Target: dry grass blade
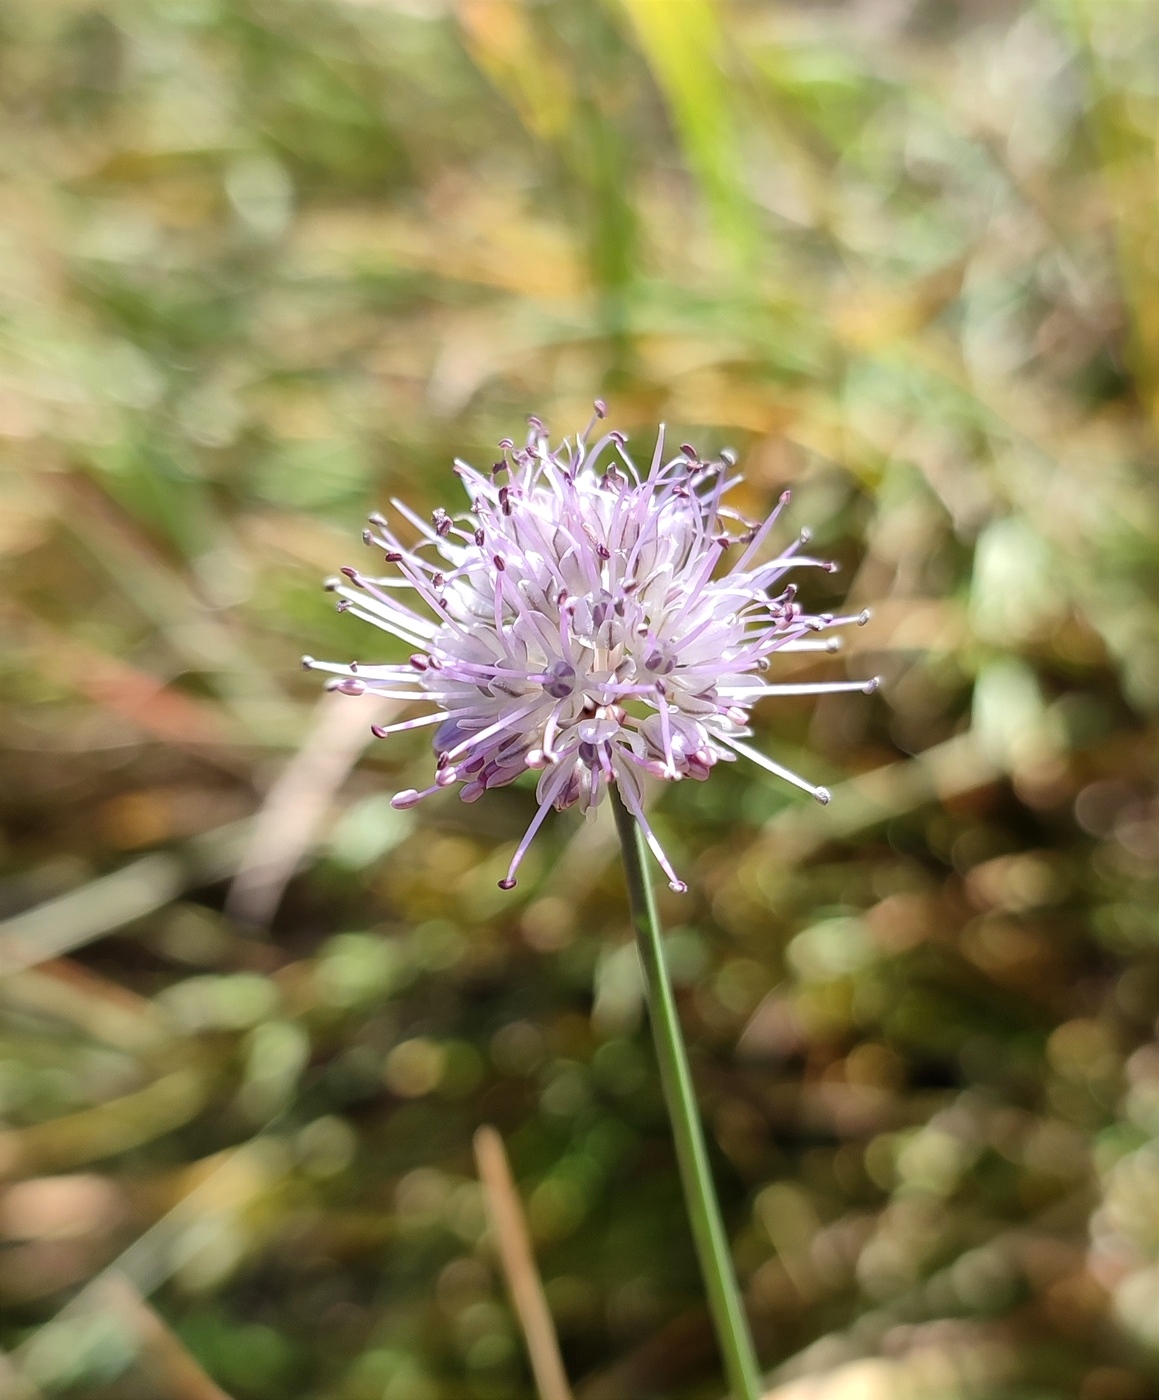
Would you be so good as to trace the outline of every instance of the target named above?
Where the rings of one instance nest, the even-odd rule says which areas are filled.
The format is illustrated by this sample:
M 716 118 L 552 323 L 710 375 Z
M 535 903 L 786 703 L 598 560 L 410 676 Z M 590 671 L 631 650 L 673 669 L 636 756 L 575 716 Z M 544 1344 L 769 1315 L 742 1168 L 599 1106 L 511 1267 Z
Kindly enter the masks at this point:
M 475 1134 L 474 1145 L 477 1164 L 495 1234 L 500 1259 L 525 1340 L 540 1400 L 572 1400 L 572 1393 L 563 1364 L 557 1337 L 534 1258 L 526 1223 L 501 1137 L 493 1127 L 483 1126 Z
M 249 823 L 229 825 L 191 840 L 177 853 L 156 853 L 0 923 L 0 975 L 15 973 L 52 959 L 167 906 L 193 884 L 213 882 L 232 872 L 237 866 L 240 840 Z
M 84 521 L 76 540 L 150 621 L 182 660 L 195 669 L 205 668 L 222 700 L 223 706 L 248 731 L 267 743 L 272 736 L 285 740 L 298 729 L 297 707 L 285 699 L 274 677 L 256 661 L 245 634 L 238 631 L 230 615 L 209 605 L 178 571 L 168 566 L 135 522 L 120 511 L 103 492 L 74 477 L 69 484 L 73 510 L 62 517 L 62 521 Z
M 0 977 L 0 1007 L 13 1008 L 42 1015 L 75 1028 L 96 1041 L 132 1053 L 148 1053 L 166 1043 L 171 1033 L 163 1015 L 151 1001 L 134 993 L 69 959 L 50 960 L 38 967 Z
M 152 1141 L 190 1122 L 205 1106 L 214 1090 L 210 1072 L 182 1067 L 139 1090 L 43 1123 L 0 1131 L 0 1179 L 26 1174 L 65 1170 L 119 1154 Z
M 17 628 L 27 644 L 35 647 L 38 670 L 58 683 L 75 689 L 94 704 L 124 719 L 150 738 L 196 751 L 199 756 L 231 772 L 244 772 L 244 764 L 222 752 L 244 734 L 214 703 L 195 698 L 162 679 L 94 645 L 76 639 L 43 621 L 30 611 L 9 606 L 5 617 Z
M 0 1400 L 41 1400 L 41 1392 L 29 1382 L 20 1376 L 6 1356 L 0 1355 Z
M 205 1372 L 159 1315 L 144 1301 L 132 1283 L 119 1274 L 109 1274 L 102 1279 L 94 1301 L 124 1322 L 140 1349 L 139 1363 L 143 1364 L 167 1400 L 230 1400 L 229 1396 Z
M 396 706 L 371 697 L 328 695 L 319 703 L 307 739 L 273 784 L 254 823 L 252 834 L 227 897 L 226 910 L 234 919 L 261 928 L 271 921 L 286 885 L 313 843 L 334 796 L 365 748 L 370 736 L 370 725 Z
M 54 1377 L 61 1348 L 68 1345 L 72 1325 L 101 1310 L 101 1300 L 111 1278 L 125 1281 L 143 1298 L 170 1277 L 179 1264 L 191 1230 L 224 1209 L 237 1209 L 266 1194 L 285 1173 L 285 1163 L 276 1150 L 268 1153 L 269 1142 L 260 1135 L 208 1162 L 208 1170 L 191 1190 L 131 1244 L 119 1257 L 75 1294 L 56 1315 L 24 1339 L 12 1355 L 11 1364 L 26 1382 Z M 8 1400 L 1 1389 L 0 1400 Z

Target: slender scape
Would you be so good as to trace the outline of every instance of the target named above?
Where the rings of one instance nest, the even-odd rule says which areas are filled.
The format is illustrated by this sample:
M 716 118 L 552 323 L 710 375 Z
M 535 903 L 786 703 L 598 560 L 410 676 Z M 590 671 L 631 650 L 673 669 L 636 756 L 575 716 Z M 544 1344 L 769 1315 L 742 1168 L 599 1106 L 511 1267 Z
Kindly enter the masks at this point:
M 739 1400 L 760 1400 L 762 1389 L 757 1361 L 743 1308 L 713 1184 L 689 1066 L 669 976 L 652 888 L 646 874 L 644 837 L 635 819 L 613 788 L 612 803 L 621 844 L 631 914 L 636 931 L 663 1090 L 670 1115 L 685 1199 L 709 1304 L 731 1392 Z

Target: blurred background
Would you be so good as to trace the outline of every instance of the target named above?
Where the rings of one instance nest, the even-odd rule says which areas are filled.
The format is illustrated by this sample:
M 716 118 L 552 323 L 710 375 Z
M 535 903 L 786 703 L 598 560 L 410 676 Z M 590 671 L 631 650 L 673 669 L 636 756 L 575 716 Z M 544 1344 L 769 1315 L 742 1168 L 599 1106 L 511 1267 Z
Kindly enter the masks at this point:
M 7 1394 L 130 1400 L 486 1400 L 533 1395 L 522 1344 L 488 1240 L 470 1137 L 486 1121 L 505 1137 L 579 1400 L 720 1396 L 723 1389 L 674 1173 L 611 830 L 565 814 L 548 822 L 513 894 L 495 888 L 533 804 L 521 785 L 467 808 L 449 794 L 405 815 L 388 802 L 431 764 L 422 732 L 366 747 L 374 702 L 321 695 L 298 656 L 387 658 L 388 639 L 335 612 L 321 580 L 362 556 L 363 516 L 397 493 L 422 511 L 460 505 L 451 457 L 485 464 L 533 411 L 560 436 L 584 426 L 597 393 L 646 459 L 659 420 L 704 450 L 737 449 L 753 513 L 792 486 L 789 533 L 808 523 L 842 574 L 808 585 L 809 604 L 875 609 L 845 658 L 795 674 L 883 674 L 882 693 L 769 705 L 759 724 L 764 749 L 835 791 L 826 810 L 743 764 L 659 794 L 655 819 L 692 892 L 661 902 L 735 1257 L 770 1383 L 797 1397 L 1143 1400 L 1159 1393 L 1159 814 L 1155 790 L 1159 710 L 1159 10 L 1146 0 L 9 0 L 0 16 L 0 626 L 0 1340 Z

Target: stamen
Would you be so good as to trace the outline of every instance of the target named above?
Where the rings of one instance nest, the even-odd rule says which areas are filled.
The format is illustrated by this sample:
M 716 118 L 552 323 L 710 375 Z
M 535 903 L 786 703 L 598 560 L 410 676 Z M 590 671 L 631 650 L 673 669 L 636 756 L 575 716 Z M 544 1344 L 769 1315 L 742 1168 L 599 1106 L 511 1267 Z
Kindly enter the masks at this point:
M 805 779 L 791 770 L 784 767 L 762 753 L 737 739 L 729 736 L 717 734 L 716 738 L 771 773 L 787 781 L 811 795 L 823 805 L 827 805 L 831 799 L 831 794 L 828 788 L 811 784 Z
M 522 838 L 510 863 L 506 877 L 498 882 L 501 889 L 509 890 L 515 887 L 516 883 L 515 875 L 534 837 L 559 793 L 570 776 L 570 771 L 565 765 L 553 773 L 544 786 L 544 794 L 536 813 Z
M 440 790 L 436 784 L 426 789 L 421 791 L 413 789 L 402 790 L 391 798 L 391 807 L 397 810 L 405 810 L 413 807 L 426 798 Z

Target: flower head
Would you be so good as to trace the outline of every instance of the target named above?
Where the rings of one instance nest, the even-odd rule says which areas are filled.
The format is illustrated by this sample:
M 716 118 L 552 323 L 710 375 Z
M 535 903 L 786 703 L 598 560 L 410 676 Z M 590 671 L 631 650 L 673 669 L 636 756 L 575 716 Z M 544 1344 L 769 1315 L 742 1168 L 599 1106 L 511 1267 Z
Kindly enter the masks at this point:
M 471 509 L 455 517 L 440 508 L 429 525 L 400 501 L 391 503 L 420 536 L 409 548 L 377 514 L 363 537 L 395 571 L 375 578 L 348 567 L 334 584 L 340 606 L 416 648 L 406 664 L 335 665 L 305 658 L 303 665 L 335 673 L 335 689 L 429 703 L 434 711 L 374 731 L 377 736 L 434 724 L 435 775 L 430 788 L 397 793 L 393 805 L 405 808 L 458 783 L 467 803 L 531 770 L 539 771 L 538 809 L 500 885 L 510 889 L 527 848 L 551 807 L 594 810 L 613 783 L 675 889 L 684 890 L 644 815 L 644 779 L 706 779 L 716 763 L 742 754 L 826 803 L 830 795 L 748 746 L 750 710 L 762 697 L 876 689 L 876 681 L 771 684 L 766 678 L 774 652 L 836 651 L 837 639 L 817 634 L 867 618 L 806 614 L 785 575 L 800 568 L 836 568 L 806 555 L 807 531 L 772 559 L 761 556 L 789 495 L 787 491 L 764 522 L 748 521 L 725 504 L 734 458 L 703 461 L 688 444 L 666 460 L 662 427 L 648 472 L 637 470 L 621 433 L 607 432 L 589 447 L 588 438 L 605 411 L 600 403 L 586 432 L 552 449 L 544 426 L 533 417 L 524 447 L 503 441 L 502 457 L 487 474 L 456 461 Z

